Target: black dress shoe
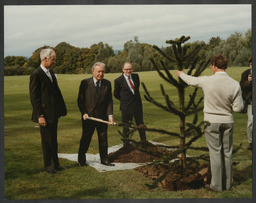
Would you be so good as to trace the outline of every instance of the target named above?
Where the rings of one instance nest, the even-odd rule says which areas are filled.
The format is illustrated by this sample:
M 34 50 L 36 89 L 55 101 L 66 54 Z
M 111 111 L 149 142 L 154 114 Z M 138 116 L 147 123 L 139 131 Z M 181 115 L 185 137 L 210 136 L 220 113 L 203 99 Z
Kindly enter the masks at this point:
M 86 166 L 86 159 L 85 155 L 79 155 L 78 153 L 78 164 L 81 166 Z
M 78 162 L 79 166 L 86 166 L 88 165 L 84 162 Z
M 47 173 L 52 174 L 57 174 L 59 172 L 57 171 L 53 169 L 54 170 L 48 170 L 50 171 L 46 170 Z
M 59 166 L 57 167 L 55 167 L 56 172 L 57 171 L 61 171 L 67 169 L 65 167 Z
M 107 160 L 108 161 L 102 162 L 100 163 L 107 166 L 114 166 L 116 165 L 112 163 Z

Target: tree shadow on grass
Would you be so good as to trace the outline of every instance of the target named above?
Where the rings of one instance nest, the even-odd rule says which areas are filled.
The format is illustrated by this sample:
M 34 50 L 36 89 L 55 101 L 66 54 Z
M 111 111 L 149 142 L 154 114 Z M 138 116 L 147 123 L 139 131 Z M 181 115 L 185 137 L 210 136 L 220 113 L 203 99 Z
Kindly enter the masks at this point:
M 241 184 L 245 182 L 250 179 L 252 179 L 252 165 L 248 165 L 247 167 L 242 169 L 243 170 L 239 170 L 235 168 L 233 168 L 233 178 L 234 180 L 233 185 L 236 186 Z

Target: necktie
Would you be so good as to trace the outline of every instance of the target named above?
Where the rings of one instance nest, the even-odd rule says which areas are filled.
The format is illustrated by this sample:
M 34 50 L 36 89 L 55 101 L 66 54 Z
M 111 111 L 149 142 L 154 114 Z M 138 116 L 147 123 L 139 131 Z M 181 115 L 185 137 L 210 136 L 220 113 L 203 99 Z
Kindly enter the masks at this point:
M 52 82 L 53 82 L 52 77 L 48 69 L 46 72 L 46 73 L 49 78 L 51 81 Z
M 96 88 L 97 92 L 99 92 L 100 86 L 99 85 L 100 81 L 97 81 L 96 84 Z
M 130 85 L 134 92 L 134 86 L 130 79 L 130 75 L 128 78 L 128 80 Z

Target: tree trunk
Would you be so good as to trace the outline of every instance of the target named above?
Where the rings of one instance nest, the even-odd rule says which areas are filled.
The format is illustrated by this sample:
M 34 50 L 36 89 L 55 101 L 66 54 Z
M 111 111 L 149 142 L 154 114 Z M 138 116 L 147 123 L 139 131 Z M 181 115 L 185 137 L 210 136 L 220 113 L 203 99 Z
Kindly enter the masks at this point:
M 183 116 L 180 116 L 180 137 L 181 135 L 180 142 L 180 147 L 184 148 L 185 146 L 185 115 L 181 115 Z M 184 95 L 184 87 L 180 87 L 179 90 L 179 94 L 180 110 L 184 113 L 185 113 L 184 100 L 185 100 L 184 97 L 185 93 Z M 183 151 L 181 154 L 181 158 L 183 166 L 184 167 L 186 167 L 186 151 Z

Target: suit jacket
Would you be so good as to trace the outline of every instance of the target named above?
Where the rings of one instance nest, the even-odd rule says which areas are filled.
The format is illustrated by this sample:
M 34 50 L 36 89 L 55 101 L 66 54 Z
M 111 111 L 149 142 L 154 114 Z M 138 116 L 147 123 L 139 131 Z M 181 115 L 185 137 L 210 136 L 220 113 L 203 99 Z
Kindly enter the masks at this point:
M 134 83 L 134 85 L 135 91 L 134 89 L 135 94 L 132 93 L 123 74 L 114 81 L 114 95 L 116 99 L 120 100 L 120 108 L 123 113 L 127 113 L 132 114 L 136 111 L 138 110 L 142 110 L 142 103 L 140 94 L 139 89 L 140 83 L 139 76 L 140 75 L 132 73 L 132 79 Z
M 30 79 L 29 89 L 30 93 L 30 98 L 33 109 L 32 115 L 32 119 L 34 122 L 38 122 L 38 116 L 43 115 L 45 116 L 46 122 L 51 123 L 55 121 L 61 116 L 65 116 L 67 113 L 67 111 L 65 103 L 57 82 L 56 78 L 52 70 L 49 70 L 53 80 L 53 82 L 52 82 L 42 69 L 39 67 L 31 74 Z
M 241 85 L 242 95 L 243 99 L 249 103 L 251 103 L 252 95 L 252 82 L 249 82 L 248 80 L 248 76 L 250 73 L 250 69 L 248 69 L 244 71 L 241 76 L 240 87 Z
M 99 118 L 104 120 L 108 120 L 108 116 L 113 114 L 113 106 L 112 91 L 111 82 L 105 79 L 101 79 L 101 84 L 98 94 L 93 80 L 93 77 L 90 78 L 82 80 L 80 85 L 78 97 L 77 101 L 79 109 L 82 115 L 83 116 L 86 112 L 89 116 L 90 117 L 94 117 Z

